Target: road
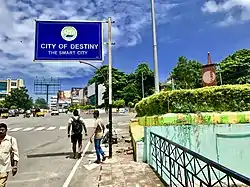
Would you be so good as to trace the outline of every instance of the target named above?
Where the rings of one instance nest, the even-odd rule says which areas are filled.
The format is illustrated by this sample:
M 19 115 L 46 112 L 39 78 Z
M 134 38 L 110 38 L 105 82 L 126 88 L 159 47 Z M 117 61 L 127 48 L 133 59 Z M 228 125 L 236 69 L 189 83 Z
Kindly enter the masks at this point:
M 8 133 L 17 138 L 19 147 L 20 158 L 18 174 L 14 177 L 11 176 L 8 181 L 8 187 L 48 187 L 62 187 L 77 160 L 70 158 L 71 150 L 71 144 L 66 132 L 67 122 L 69 118 L 73 114 L 61 114 L 58 116 L 50 116 L 49 114 L 44 117 L 34 118 L 36 117 L 27 118 L 19 117 L 9 118 L 5 120 L 0 120 L 7 123 L 9 129 Z M 118 124 L 127 123 L 132 117 L 128 115 L 114 115 L 113 120 L 113 124 Z M 90 136 L 93 130 L 93 122 L 92 115 L 88 115 L 84 114 L 82 117 L 84 118 Z M 102 115 L 101 117 L 105 124 L 107 124 L 108 119 L 107 115 Z M 87 144 L 89 138 L 85 137 L 83 141 L 84 148 Z M 92 144 L 88 150 L 93 150 Z

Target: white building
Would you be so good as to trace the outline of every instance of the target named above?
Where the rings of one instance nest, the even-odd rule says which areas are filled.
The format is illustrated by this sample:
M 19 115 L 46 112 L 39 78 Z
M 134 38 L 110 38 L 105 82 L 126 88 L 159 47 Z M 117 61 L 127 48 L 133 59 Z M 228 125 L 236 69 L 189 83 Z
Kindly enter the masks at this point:
M 0 80 L 0 100 L 4 100 L 6 96 L 10 93 L 12 89 L 19 88 L 25 86 L 24 84 L 24 80 L 22 79 L 18 79 L 14 80 L 12 79 L 8 79 L 6 80 Z
M 52 96 L 50 99 L 50 109 L 51 111 L 54 107 L 56 110 L 57 106 L 57 96 Z

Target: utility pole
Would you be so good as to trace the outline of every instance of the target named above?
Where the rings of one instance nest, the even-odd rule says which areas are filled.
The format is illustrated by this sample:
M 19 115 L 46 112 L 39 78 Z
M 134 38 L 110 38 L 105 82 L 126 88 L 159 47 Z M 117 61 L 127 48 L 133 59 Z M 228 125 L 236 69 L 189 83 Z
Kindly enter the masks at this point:
M 175 90 L 174 81 L 175 80 L 171 77 L 172 90 Z
M 142 73 L 142 81 L 141 79 L 142 83 L 142 98 L 144 98 L 144 80 L 143 71 Z
M 108 109 L 109 115 L 109 157 L 112 158 L 112 45 L 114 45 L 116 44 L 112 42 L 112 23 L 116 23 L 113 21 L 112 20 L 110 16 L 107 21 L 104 22 L 108 23 L 108 42 L 104 44 L 108 44 L 108 82 L 109 100 L 109 107 L 108 105 L 109 111 Z M 87 62 L 81 61 L 79 62 L 82 63 L 89 65 L 98 70 L 98 68 L 91 64 Z M 101 73 L 102 75 L 105 79 L 106 81 L 106 78 L 102 72 Z
M 156 33 L 156 28 L 155 13 L 154 0 L 151 0 L 151 12 L 152 28 L 153 44 L 153 48 L 154 64 L 154 72 L 155 88 L 155 93 L 159 93 L 159 81 L 158 64 L 157 48 Z
M 49 105 L 49 84 L 47 84 L 46 87 L 46 96 L 47 108 Z
M 220 80 L 221 86 L 223 84 L 222 79 L 221 71 L 219 72 L 220 76 Z
M 110 16 L 108 19 L 108 57 L 109 73 L 108 72 L 109 78 L 109 157 L 112 158 L 112 20 Z

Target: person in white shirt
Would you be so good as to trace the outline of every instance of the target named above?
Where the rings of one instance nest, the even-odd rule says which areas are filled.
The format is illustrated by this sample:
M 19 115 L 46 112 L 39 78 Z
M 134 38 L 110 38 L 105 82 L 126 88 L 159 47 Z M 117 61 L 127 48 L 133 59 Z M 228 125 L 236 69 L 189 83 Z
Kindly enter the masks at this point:
M 19 156 L 18 149 L 17 141 L 14 137 L 7 135 L 7 125 L 4 123 L 0 123 L 0 187 L 5 187 L 10 172 L 12 171 L 12 175 L 15 176 L 17 172 L 17 165 L 19 160 Z
M 101 119 L 99 117 L 99 111 L 97 110 L 95 110 L 93 114 L 93 116 L 95 119 L 95 126 L 94 131 L 91 137 L 90 136 L 90 141 L 92 144 L 92 140 L 94 137 L 94 144 L 96 152 L 97 160 L 94 162 L 98 164 L 101 163 L 101 156 L 100 158 L 101 154 L 103 158 L 102 161 L 105 161 L 106 157 L 104 152 L 101 147 L 101 140 L 102 140 L 105 128 L 103 123 Z
M 72 148 L 73 152 L 74 158 L 77 158 L 76 151 L 76 145 L 78 141 L 78 158 L 82 157 L 81 156 L 82 150 L 82 134 L 83 128 L 85 132 L 85 136 L 87 136 L 87 129 L 84 122 L 83 118 L 79 116 L 79 114 L 78 110 L 74 110 L 73 113 L 73 117 L 70 118 L 68 122 L 68 135 L 69 139 L 71 137 Z M 70 132 L 71 130 L 71 134 L 70 136 Z

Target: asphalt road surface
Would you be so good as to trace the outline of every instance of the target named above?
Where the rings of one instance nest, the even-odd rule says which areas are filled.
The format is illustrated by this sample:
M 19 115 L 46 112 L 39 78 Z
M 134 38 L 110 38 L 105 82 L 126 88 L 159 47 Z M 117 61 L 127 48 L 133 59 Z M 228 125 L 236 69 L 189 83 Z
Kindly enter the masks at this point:
M 8 133 L 16 138 L 18 142 L 20 157 L 18 174 L 14 177 L 10 177 L 7 184 L 8 187 L 62 187 L 75 164 L 77 160 L 70 158 L 71 152 L 71 145 L 70 140 L 67 136 L 67 121 L 73 114 L 61 114 L 58 116 L 50 116 L 49 114 L 44 117 L 39 117 L 23 118 L 22 116 L 5 119 L 0 120 L 8 124 Z M 121 115 L 113 114 L 113 124 L 118 124 L 127 123 L 132 117 L 128 115 Z M 89 136 L 93 130 L 93 122 L 92 115 L 83 114 L 82 116 L 85 120 Z M 100 115 L 106 125 L 108 121 L 108 115 Z M 83 145 L 83 149 L 87 145 L 89 138 L 84 136 Z M 93 149 L 92 144 L 89 149 Z

